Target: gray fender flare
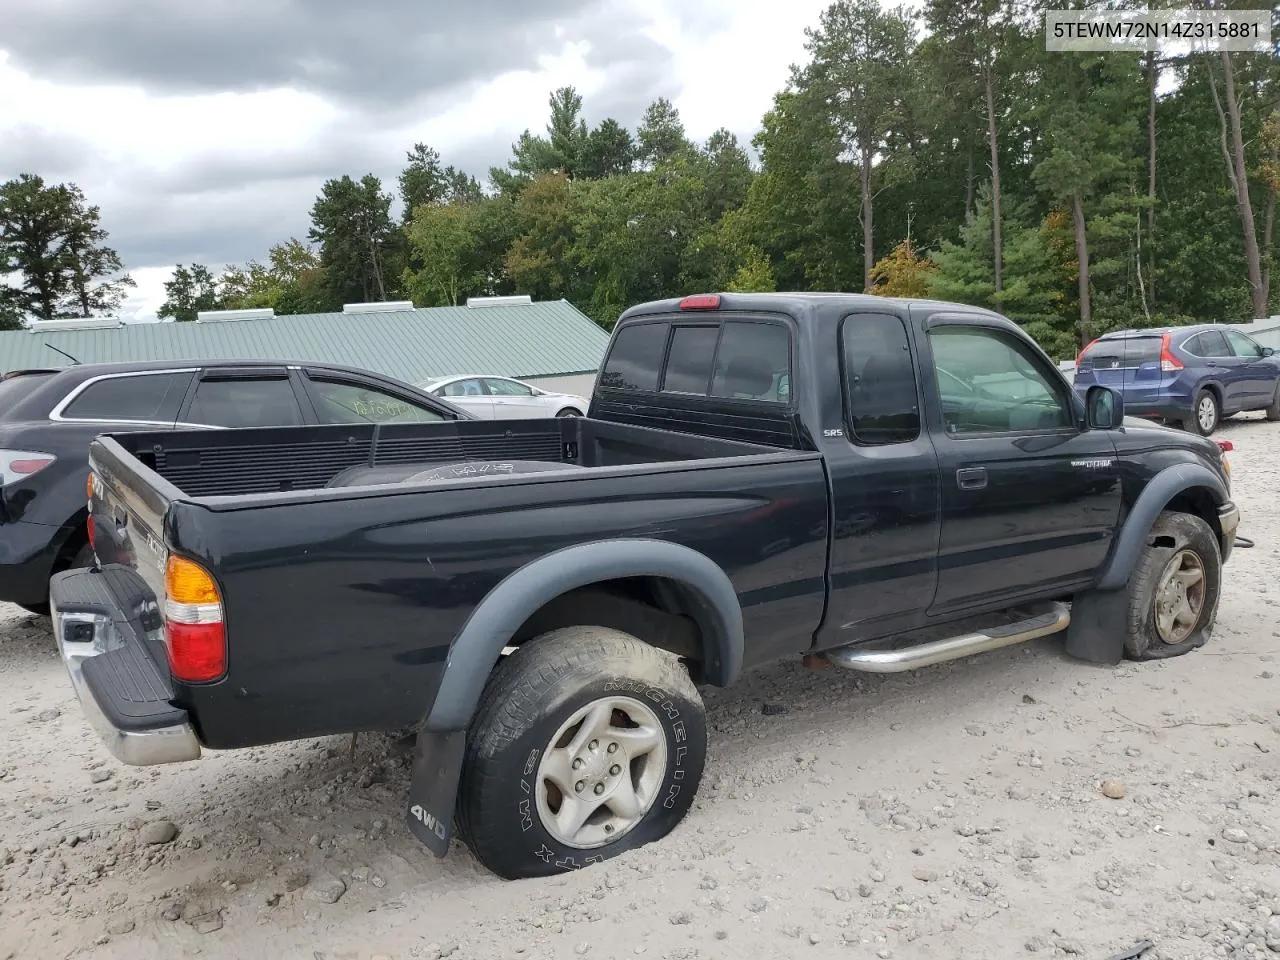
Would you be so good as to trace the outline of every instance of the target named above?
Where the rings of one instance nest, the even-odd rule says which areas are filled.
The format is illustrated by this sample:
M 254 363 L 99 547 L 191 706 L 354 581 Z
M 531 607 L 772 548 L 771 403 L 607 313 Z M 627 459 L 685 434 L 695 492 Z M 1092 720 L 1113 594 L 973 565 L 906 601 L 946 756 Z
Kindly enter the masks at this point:
M 1094 589 L 1102 591 L 1118 590 L 1126 585 L 1145 545 L 1146 537 L 1159 514 L 1176 495 L 1193 488 L 1207 488 L 1219 507 L 1230 499 L 1222 479 L 1206 467 L 1196 464 L 1179 464 L 1160 471 L 1149 481 L 1126 518 L 1118 535 L 1116 545 Z
M 696 618 L 704 631 L 705 677 L 716 686 L 729 686 L 742 670 L 744 643 L 742 615 L 735 588 L 722 568 L 703 554 L 677 543 L 648 539 L 616 539 L 566 547 L 543 556 L 506 576 L 476 607 L 451 645 L 437 694 L 426 719 L 425 728 L 433 731 L 464 730 L 469 724 L 490 675 L 510 637 L 541 605 L 565 592 L 602 581 L 626 577 L 657 576 L 673 579 L 692 591 L 702 607 Z
M 1117 664 L 1123 657 L 1123 625 L 1127 616 L 1129 598 L 1125 590 L 1155 520 L 1173 498 L 1184 491 L 1195 488 L 1208 489 L 1219 507 L 1229 499 L 1228 491 L 1220 478 L 1206 467 L 1194 464 L 1181 464 L 1160 470 L 1147 484 L 1124 521 L 1109 559 L 1094 587 L 1074 597 L 1065 648 L 1068 655 L 1081 660 L 1101 664 Z

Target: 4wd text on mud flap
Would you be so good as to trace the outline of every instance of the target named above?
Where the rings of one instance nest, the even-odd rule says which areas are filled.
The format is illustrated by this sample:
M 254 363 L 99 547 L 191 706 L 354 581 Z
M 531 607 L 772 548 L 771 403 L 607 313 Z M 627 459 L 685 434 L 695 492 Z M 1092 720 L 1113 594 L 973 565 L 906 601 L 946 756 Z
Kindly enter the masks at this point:
M 410 807 L 410 812 L 417 820 L 425 825 L 438 837 L 443 840 L 446 835 L 446 826 L 431 814 L 423 809 L 420 805 L 415 804 Z

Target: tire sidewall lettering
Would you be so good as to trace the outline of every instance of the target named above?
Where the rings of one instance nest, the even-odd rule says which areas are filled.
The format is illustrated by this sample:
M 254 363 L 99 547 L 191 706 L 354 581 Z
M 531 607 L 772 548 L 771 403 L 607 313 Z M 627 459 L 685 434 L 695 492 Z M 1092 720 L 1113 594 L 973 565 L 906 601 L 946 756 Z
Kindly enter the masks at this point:
M 644 682 L 629 678 L 612 678 L 602 685 L 603 694 L 624 693 L 653 704 L 666 731 L 670 756 L 665 795 L 650 810 L 642 824 L 658 809 L 670 810 L 674 808 L 687 775 L 686 764 L 689 736 L 685 721 L 674 698 L 662 690 Z M 531 839 L 530 851 L 532 856 L 565 872 L 574 871 L 607 860 L 606 856 L 593 854 L 591 850 L 562 847 L 547 834 L 534 815 L 533 792 L 537 788 L 535 771 L 542 752 L 541 747 L 534 747 L 526 757 L 520 782 L 520 795 L 516 799 L 515 806 L 521 833 Z M 586 703 L 600 694 L 589 694 L 582 699 Z

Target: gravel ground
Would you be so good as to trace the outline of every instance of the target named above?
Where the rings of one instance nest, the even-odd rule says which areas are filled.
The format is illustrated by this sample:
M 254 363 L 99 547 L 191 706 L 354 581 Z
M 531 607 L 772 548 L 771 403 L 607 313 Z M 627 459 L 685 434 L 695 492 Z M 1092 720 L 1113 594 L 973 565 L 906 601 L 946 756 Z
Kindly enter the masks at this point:
M 756 672 L 733 691 L 708 691 L 713 755 L 699 800 L 685 822 L 666 840 L 593 868 L 547 881 L 503 882 L 484 872 L 463 848 L 438 862 L 411 838 L 401 820 L 408 761 L 386 737 L 336 738 L 209 756 L 195 763 L 146 770 L 117 765 L 101 747 L 78 710 L 43 620 L 0 607 L 0 957 L 172 958 L 177 956 L 302 958 L 309 960 L 552 958 L 951 958 L 1074 957 L 1105 960 L 1147 939 L 1155 945 L 1143 959 L 1280 956 L 1280 683 L 1277 679 L 1280 425 L 1247 420 L 1225 424 L 1219 436 L 1231 439 L 1243 534 L 1258 541 L 1230 561 L 1215 640 L 1205 650 L 1165 663 L 1099 668 L 1067 659 L 1054 638 L 899 677 L 868 677 L 787 662 Z

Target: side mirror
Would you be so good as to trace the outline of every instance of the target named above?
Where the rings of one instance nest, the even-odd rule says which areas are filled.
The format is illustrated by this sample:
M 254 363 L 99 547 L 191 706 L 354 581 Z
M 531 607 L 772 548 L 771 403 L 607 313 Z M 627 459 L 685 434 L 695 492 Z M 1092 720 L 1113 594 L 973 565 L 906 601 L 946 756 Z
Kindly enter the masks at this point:
M 1262 354 L 1261 352 L 1262 357 L 1269 357 L 1274 356 L 1275 352 L 1274 348 L 1270 347 L 1261 347 Z
M 1088 389 L 1085 400 L 1087 425 L 1091 429 L 1109 430 L 1118 428 L 1124 421 L 1124 404 L 1123 395 L 1118 391 L 1108 387 L 1094 385 Z

